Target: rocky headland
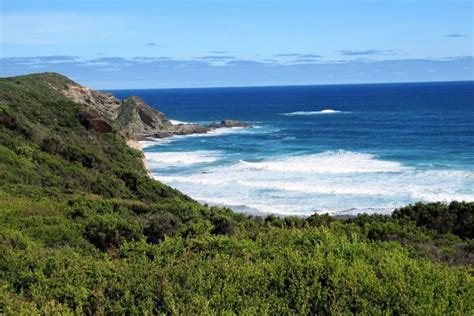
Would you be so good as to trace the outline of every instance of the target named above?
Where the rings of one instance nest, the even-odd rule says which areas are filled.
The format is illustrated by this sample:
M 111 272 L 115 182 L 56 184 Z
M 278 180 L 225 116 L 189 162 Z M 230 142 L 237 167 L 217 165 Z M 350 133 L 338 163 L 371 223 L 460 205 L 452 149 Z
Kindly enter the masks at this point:
M 88 108 L 79 113 L 80 122 L 87 128 L 100 132 L 110 132 L 114 127 L 125 133 L 127 138 L 135 140 L 141 140 L 147 138 L 163 138 L 175 135 L 204 134 L 219 128 L 224 128 L 239 127 L 248 128 L 252 126 L 247 123 L 229 119 L 225 119 L 220 122 L 214 122 L 208 125 L 192 124 L 179 124 L 175 125 L 167 118 L 165 114 L 152 107 L 137 96 L 130 96 L 124 100 L 120 100 L 109 93 L 96 91 L 80 85 L 73 81 L 60 75 L 50 77 L 56 79 L 48 83 L 52 88 L 72 101 L 86 105 Z

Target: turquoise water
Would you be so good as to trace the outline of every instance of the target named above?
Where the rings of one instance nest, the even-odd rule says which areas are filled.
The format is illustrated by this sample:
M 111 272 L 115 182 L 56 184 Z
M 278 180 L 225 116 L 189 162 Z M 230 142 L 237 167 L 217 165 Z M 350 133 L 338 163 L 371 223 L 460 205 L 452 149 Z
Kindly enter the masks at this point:
M 205 135 L 176 137 L 144 143 L 147 160 L 155 177 L 200 201 L 215 205 L 229 206 L 239 211 L 302 215 L 323 212 L 335 214 L 374 213 L 387 213 L 400 206 L 417 201 L 429 201 L 474 200 L 474 82 L 452 82 L 448 83 L 429 83 L 243 88 L 141 90 L 121 90 L 112 92 L 120 98 L 136 94 L 175 121 L 207 123 L 225 118 L 247 121 L 255 125 L 250 129 L 224 129 Z

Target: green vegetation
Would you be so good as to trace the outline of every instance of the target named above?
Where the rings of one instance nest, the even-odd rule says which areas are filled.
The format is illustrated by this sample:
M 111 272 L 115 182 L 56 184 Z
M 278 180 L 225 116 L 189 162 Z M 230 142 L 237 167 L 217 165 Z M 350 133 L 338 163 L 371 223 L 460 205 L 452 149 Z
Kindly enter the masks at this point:
M 50 87 L 60 88 L 69 80 L 53 73 L 0 79 L 0 310 L 7 314 L 96 313 L 147 314 L 295 314 L 456 314 L 474 314 L 474 241 L 474 203 L 418 204 L 396 210 L 392 216 L 364 215 L 344 220 L 316 214 L 308 218 L 270 216 L 262 218 L 235 213 L 228 209 L 200 205 L 188 197 L 148 177 L 141 163 L 141 153 L 126 146 L 124 137 L 118 129 L 108 134 L 90 131 L 80 124 L 78 113 L 84 106 L 70 101 Z

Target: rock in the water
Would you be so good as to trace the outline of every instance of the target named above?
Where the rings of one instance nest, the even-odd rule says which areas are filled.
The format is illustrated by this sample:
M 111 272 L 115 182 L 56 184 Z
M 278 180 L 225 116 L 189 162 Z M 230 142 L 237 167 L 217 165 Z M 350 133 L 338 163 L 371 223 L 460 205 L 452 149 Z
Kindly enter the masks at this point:
M 209 131 L 209 129 L 201 125 L 197 124 L 181 124 L 177 125 L 174 125 L 172 129 L 173 134 L 179 135 L 183 135 L 201 133 L 205 133 Z
M 214 122 L 209 125 L 210 128 L 222 128 L 239 127 L 243 127 L 248 128 L 246 127 L 251 127 L 251 125 L 247 123 L 238 121 L 236 120 L 224 119 L 226 120 L 223 120 L 219 123 Z

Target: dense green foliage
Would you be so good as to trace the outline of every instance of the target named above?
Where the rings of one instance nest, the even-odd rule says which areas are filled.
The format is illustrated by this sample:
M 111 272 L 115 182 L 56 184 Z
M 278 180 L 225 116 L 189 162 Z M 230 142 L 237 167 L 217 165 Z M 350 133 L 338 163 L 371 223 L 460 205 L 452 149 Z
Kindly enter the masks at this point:
M 422 226 L 436 231 L 441 234 L 451 233 L 463 238 L 470 239 L 474 239 L 474 213 L 472 204 L 453 202 L 449 206 L 441 203 L 436 203 L 428 204 L 418 203 L 414 205 L 410 205 L 404 208 L 398 209 L 393 213 L 393 217 L 400 219 L 404 219 L 415 222 L 417 226 Z
M 25 313 L 121 313 L 210 314 L 214 313 L 343 314 L 352 313 L 375 314 L 470 314 L 474 313 L 473 227 L 474 203 L 418 204 L 396 210 L 392 216 L 364 215 L 344 220 L 316 214 L 308 218 L 270 216 L 265 218 L 246 216 L 226 209 L 201 205 L 182 194 L 148 177 L 140 161 L 140 153 L 127 146 L 119 130 L 109 133 L 90 132 L 79 123 L 78 112 L 83 106 L 69 101 L 51 88 L 63 86 L 67 79 L 54 74 L 41 74 L 0 80 L 0 310 L 8 314 Z

